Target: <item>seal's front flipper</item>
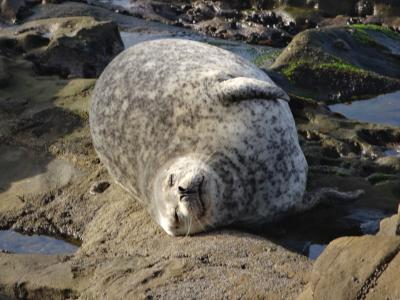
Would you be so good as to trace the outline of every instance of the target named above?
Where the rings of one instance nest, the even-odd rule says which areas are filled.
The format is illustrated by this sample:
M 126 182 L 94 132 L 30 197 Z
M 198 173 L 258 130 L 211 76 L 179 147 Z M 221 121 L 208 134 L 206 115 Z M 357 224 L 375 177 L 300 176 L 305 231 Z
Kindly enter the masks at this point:
M 290 98 L 282 89 L 270 82 L 246 77 L 237 77 L 221 81 L 217 84 L 216 89 L 217 95 L 220 100 L 230 102 L 236 102 L 244 100 L 260 99 L 269 100 L 276 100 L 281 99 L 289 102 Z

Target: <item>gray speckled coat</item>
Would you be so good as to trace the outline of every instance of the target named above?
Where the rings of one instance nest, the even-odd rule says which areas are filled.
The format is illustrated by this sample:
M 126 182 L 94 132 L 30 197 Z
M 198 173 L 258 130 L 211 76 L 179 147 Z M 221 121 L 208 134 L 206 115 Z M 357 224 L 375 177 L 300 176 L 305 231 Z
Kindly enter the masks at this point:
M 126 50 L 111 62 L 99 79 L 94 90 L 90 115 L 90 123 L 94 146 L 100 158 L 114 178 L 131 194 L 151 209 L 153 184 L 153 179 L 160 168 L 173 158 L 193 153 L 202 153 L 209 158 L 208 163 L 218 174 L 224 183 L 221 199 L 215 199 L 218 216 L 214 221 L 215 225 L 225 225 L 235 222 L 259 222 L 275 220 L 289 211 L 300 210 L 306 183 L 307 163 L 299 146 L 295 124 L 287 102 L 287 95 L 273 83 L 267 75 L 252 64 L 229 52 L 213 46 L 192 41 L 168 39 L 144 42 Z

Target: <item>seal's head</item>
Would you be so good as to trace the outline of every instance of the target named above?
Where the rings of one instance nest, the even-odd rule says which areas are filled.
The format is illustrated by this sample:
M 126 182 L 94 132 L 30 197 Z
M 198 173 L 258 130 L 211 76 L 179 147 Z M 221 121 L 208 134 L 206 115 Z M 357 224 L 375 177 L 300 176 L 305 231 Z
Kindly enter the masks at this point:
M 185 156 L 179 158 L 159 171 L 153 186 L 153 212 L 157 221 L 166 232 L 171 235 L 182 235 L 205 231 L 208 227 L 213 225 L 212 217 L 216 201 L 218 200 L 221 188 L 218 184 L 218 178 L 206 162 L 200 159 L 189 156 Z

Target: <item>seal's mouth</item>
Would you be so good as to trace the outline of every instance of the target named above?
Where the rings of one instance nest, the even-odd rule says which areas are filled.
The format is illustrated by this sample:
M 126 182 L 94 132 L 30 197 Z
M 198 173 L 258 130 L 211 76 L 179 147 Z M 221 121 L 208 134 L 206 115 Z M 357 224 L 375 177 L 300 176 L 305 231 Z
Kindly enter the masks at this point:
M 204 192 L 203 187 L 204 189 L 204 179 L 205 179 L 204 175 L 202 175 L 200 180 L 191 185 L 187 188 L 180 186 L 178 188 L 179 200 L 180 202 L 189 206 L 197 206 L 196 212 L 197 211 L 198 212 L 196 218 L 200 218 L 205 215 L 206 206 L 205 208 L 205 203 L 203 198 Z

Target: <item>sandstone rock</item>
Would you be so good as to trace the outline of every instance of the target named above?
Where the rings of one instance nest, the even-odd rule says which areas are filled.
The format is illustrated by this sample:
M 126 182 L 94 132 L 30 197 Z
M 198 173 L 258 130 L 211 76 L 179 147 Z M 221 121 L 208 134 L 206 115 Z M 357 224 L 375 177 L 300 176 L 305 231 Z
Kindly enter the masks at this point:
M 19 299 L 64 299 L 72 297 L 76 297 L 76 293 L 73 289 L 74 280 L 71 270 L 71 264 L 67 261 L 71 258 L 64 256 L 7 254 L 0 253 L 0 267 L 2 271 L 0 277 L 0 300 L 7 295 L 12 299 L 18 298 Z M 37 272 L 31 273 L 32 268 L 36 268 Z
M 400 247 L 400 237 L 372 236 L 364 236 L 362 237 L 346 237 L 337 239 L 330 243 L 326 249 L 314 264 L 310 282 L 307 288 L 298 298 L 303 300 L 310 299 L 380 299 L 397 299 L 400 291 L 399 287 L 400 279 L 398 275 L 398 269 L 400 257 L 399 253 Z M 372 297 L 373 294 L 381 296 L 377 298 Z
M 391 217 L 383 219 L 380 223 L 380 229 L 378 233 L 378 235 L 389 236 L 396 236 L 396 235 L 400 236 L 400 205 L 399 203 L 398 214 L 394 215 Z

